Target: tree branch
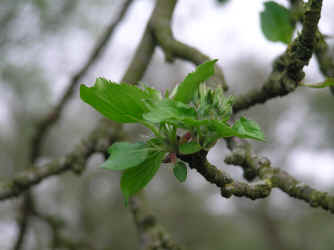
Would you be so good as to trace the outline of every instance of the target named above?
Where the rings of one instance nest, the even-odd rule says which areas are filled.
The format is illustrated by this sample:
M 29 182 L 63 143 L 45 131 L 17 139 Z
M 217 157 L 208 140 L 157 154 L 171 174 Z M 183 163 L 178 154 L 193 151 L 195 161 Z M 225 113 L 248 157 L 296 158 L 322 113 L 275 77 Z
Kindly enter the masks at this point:
M 315 54 L 321 73 L 326 77 L 334 77 L 334 59 L 332 55 L 331 54 L 330 49 L 325 39 L 325 36 L 318 30 L 317 29 L 316 35 Z M 290 0 L 291 9 L 292 11 L 292 15 L 295 20 L 296 23 L 302 20 L 303 16 L 304 9 L 304 5 L 303 1 L 299 0 Z M 331 91 L 334 96 L 334 88 L 332 85 L 331 87 Z
M 206 55 L 197 49 L 183 43 L 179 41 L 174 38 L 173 33 L 171 29 L 171 21 L 173 14 L 174 9 L 177 3 L 177 0 L 163 1 L 165 0 L 158 0 L 157 5 L 158 11 L 153 15 L 150 23 L 150 27 L 153 35 L 157 43 L 163 50 L 165 54 L 166 60 L 169 62 L 173 62 L 175 58 L 179 58 L 194 63 L 192 64 L 198 65 L 210 60 L 210 57 Z M 219 66 L 216 63 L 215 70 L 215 75 L 209 80 L 213 82 L 214 87 L 215 86 L 221 85 L 225 91 L 228 89 L 223 73 Z
M 291 196 L 306 201 L 312 206 L 320 206 L 327 210 L 334 211 L 334 198 L 325 193 L 313 189 L 306 185 L 302 185 L 295 179 L 282 170 L 271 167 L 269 160 L 262 158 L 254 163 L 258 157 L 250 157 L 246 152 L 242 158 L 238 152 L 234 151 L 230 157 L 226 158 L 227 163 L 245 166 L 244 170 L 254 177 L 259 176 L 265 183 L 253 185 L 235 181 L 225 173 L 209 163 L 206 158 L 207 152 L 203 151 L 193 155 L 180 157 L 189 163 L 190 167 L 194 168 L 210 182 L 216 184 L 224 197 L 237 196 L 243 196 L 253 199 L 268 197 L 272 188 L 277 187 Z M 301 35 L 296 38 L 288 48 L 284 54 L 275 61 L 273 72 L 260 90 L 254 90 L 245 95 L 237 97 L 234 107 L 234 113 L 259 103 L 263 103 L 271 98 L 282 96 L 294 91 L 304 76 L 303 67 L 308 64 L 314 50 L 314 42 L 322 4 L 321 0 L 310 0 L 308 8 L 305 13 L 304 23 Z M 167 60 L 172 61 L 175 57 L 190 61 L 197 65 L 209 60 L 208 56 L 193 48 L 174 39 L 170 26 L 172 16 L 177 0 L 166 1 L 162 0 L 157 0 L 157 4 L 134 57 L 121 82 L 135 83 L 142 78 L 152 57 L 156 42 L 164 50 Z M 110 143 L 106 144 L 100 149 L 99 140 L 107 138 L 117 140 L 118 136 L 96 137 L 95 139 L 89 138 L 87 143 L 82 143 L 79 148 L 64 158 L 46 165 L 45 167 L 26 170 L 9 182 L 0 187 L 0 201 L 20 194 L 45 178 L 70 170 L 81 172 L 88 157 L 95 152 L 105 152 Z M 109 37 L 104 37 L 101 41 L 101 47 L 96 47 L 89 60 L 78 73 L 74 75 L 63 97 L 46 119 L 41 121 L 33 140 L 31 159 L 35 160 L 40 152 L 42 139 L 52 124 L 59 119 L 61 111 L 72 95 L 78 81 L 101 53 Z M 131 206 L 139 232 L 145 237 L 149 238 L 148 242 L 144 244 L 145 248 L 170 249 L 181 249 L 169 240 L 165 240 L 165 232 L 157 227 L 155 220 L 150 221 L 153 217 L 149 213 L 142 211 L 141 202 L 136 196 L 131 202 Z M 215 80 L 227 90 L 223 74 L 217 65 Z
M 322 5 L 322 0 L 310 0 L 308 1 L 303 20 L 303 27 L 300 35 L 290 44 L 285 52 L 274 63 L 272 72 L 268 79 L 264 84 L 261 89 L 254 89 L 243 95 L 238 96 L 235 101 L 233 108 L 234 113 L 236 113 L 257 104 L 263 103 L 272 98 L 280 96 L 284 96 L 292 92 L 297 88 L 300 81 L 304 78 L 305 74 L 303 71 L 304 66 L 308 65 L 315 48 L 315 39 L 318 28 L 317 27 L 320 17 Z
M 182 160 L 188 162 L 190 168 L 195 169 L 209 182 L 215 185 L 221 189 L 221 195 L 226 198 L 229 198 L 233 195 L 239 197 L 245 197 L 253 200 L 269 197 L 272 188 L 279 188 L 290 196 L 304 201 L 308 203 L 313 207 L 320 207 L 333 213 L 334 213 L 334 197 L 303 184 L 290 175 L 285 171 L 278 168 L 273 168 L 270 162 L 267 158 L 254 155 L 249 152 L 249 147 L 245 147 L 244 143 L 233 147 L 232 154 L 225 158 L 225 163 L 241 166 L 245 172 L 253 172 L 252 179 L 258 177 L 264 182 L 252 185 L 246 183 L 233 180 L 229 175 L 208 162 L 206 158 L 207 152 L 205 151 L 201 151 L 195 154 L 179 156 Z
M 113 123 L 113 127 L 111 127 L 111 122 L 103 119 L 97 127 L 88 137 L 75 147 L 75 148 L 71 153 L 64 157 L 50 162 L 39 167 L 35 166 L 27 169 L 18 174 L 11 180 L 4 183 L 0 183 L 0 201 L 17 196 L 23 193 L 33 186 L 39 183 L 48 177 L 58 175 L 70 170 L 80 174 L 84 169 L 86 160 L 93 154 L 97 152 L 105 153 L 107 149 L 113 142 L 121 139 L 122 137 L 121 127 Z
M 32 215 L 48 225 L 50 228 L 52 232 L 52 240 L 51 244 L 50 249 L 54 250 L 61 249 L 82 250 L 93 250 L 93 247 L 84 240 L 82 241 L 74 240 L 73 237 L 67 237 L 61 234 L 61 229 L 65 227 L 65 221 L 60 218 L 58 217 L 60 216 L 54 216 L 42 213 L 35 209 L 32 211 Z
M 316 58 L 318 62 L 320 70 L 325 77 L 334 77 L 334 59 L 330 52 L 329 46 L 325 40 L 325 37 L 319 32 L 317 32 L 317 41 L 315 51 Z M 333 95 L 334 95 L 334 86 L 331 86 L 330 88 Z
M 19 218 L 17 222 L 19 229 L 19 233 L 15 242 L 13 249 L 16 250 L 20 250 L 23 245 L 24 239 L 27 232 L 28 231 L 29 219 L 32 213 L 33 208 L 34 204 L 33 197 L 29 192 L 25 194 L 20 210 Z
M 142 79 L 148 67 L 149 63 L 150 63 L 154 52 L 155 46 L 154 40 L 149 31 L 147 27 L 146 28 L 142 38 L 137 48 L 134 56 L 128 68 L 121 81 L 122 83 L 135 84 L 141 79 Z
M 290 196 L 304 201 L 308 203 L 313 207 L 320 207 L 333 213 L 334 213 L 334 196 L 327 195 L 328 193 L 319 191 L 299 181 L 282 169 L 272 167 L 270 161 L 265 157 L 261 157 L 256 155 L 251 152 L 251 148 L 245 143 L 238 143 L 231 146 L 232 154 L 225 158 L 225 163 L 235 165 L 241 166 L 245 172 L 252 172 L 251 176 L 260 178 L 260 179 L 265 181 L 266 185 L 270 188 L 279 188 Z M 228 197 L 228 191 L 226 195 Z
M 240 197 L 245 197 L 249 198 L 253 200 L 255 199 L 264 198 L 270 195 L 271 187 L 266 183 L 254 185 L 250 185 L 246 183 L 235 181 L 231 178 L 229 174 L 221 170 L 217 169 L 217 167 L 208 162 L 206 156 L 208 152 L 203 150 L 193 155 L 180 155 L 179 157 L 184 161 L 188 163 L 191 169 L 195 169 L 209 182 L 215 185 L 221 189 L 221 193 L 223 197 L 229 198 L 233 195 Z
M 158 224 L 155 217 L 147 206 L 145 198 L 143 192 L 141 192 L 134 197 L 130 199 L 130 206 L 134 219 L 137 229 L 139 233 L 141 245 L 141 249 L 146 250 L 154 249 L 159 250 L 181 250 L 182 248 L 175 243 L 170 237 L 163 227 Z

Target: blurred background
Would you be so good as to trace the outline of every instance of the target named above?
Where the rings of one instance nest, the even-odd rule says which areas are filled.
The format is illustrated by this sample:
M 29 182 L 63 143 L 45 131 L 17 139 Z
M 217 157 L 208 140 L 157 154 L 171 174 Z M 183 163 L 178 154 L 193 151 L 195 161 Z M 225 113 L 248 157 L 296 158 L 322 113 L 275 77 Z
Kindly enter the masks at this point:
M 121 0 L 70 1 L 64 0 L 51 1 L 43 0 L 0 0 L 0 181 L 8 180 L 28 165 L 29 142 L 36 122 L 51 109 L 61 95 L 69 79 L 82 65 L 107 24 L 117 16 L 123 3 Z M 334 216 L 320 209 L 313 209 L 301 201 L 293 199 L 275 189 L 269 199 L 254 201 L 242 198 L 225 199 L 221 197 L 217 188 L 206 181 L 194 171 L 190 171 L 186 184 L 179 184 L 169 169 L 163 167 L 146 189 L 150 206 L 160 222 L 177 242 L 192 250 L 253 249 L 308 249 L 327 250 L 334 248 Z M 261 33 L 259 17 L 264 1 L 205 1 L 183 0 L 177 4 L 173 21 L 173 30 L 177 39 L 196 47 L 213 58 L 218 58 L 230 87 L 229 94 L 239 94 L 262 85 L 271 70 L 271 61 L 285 50 L 285 44 L 268 42 Z M 256 152 L 269 157 L 274 165 L 287 170 L 298 179 L 319 189 L 334 194 L 334 97 L 328 89 L 318 90 L 298 88 L 295 92 L 283 98 L 277 98 L 242 113 L 260 124 L 267 138 L 267 143 L 252 142 Z M 119 174 L 96 168 L 103 160 L 102 155 L 95 155 L 89 160 L 87 170 L 79 178 L 72 173 L 50 178 L 33 188 L 38 209 L 66 222 L 61 229 L 61 233 L 76 240 L 87 242 L 97 249 L 138 249 L 136 229 L 129 209 L 125 208 L 119 186 Z M 97 77 L 102 76 L 114 81 L 119 81 L 132 57 L 154 5 L 154 0 L 135 0 L 98 62 L 86 75 L 82 82 L 91 86 Z M 52 129 L 43 145 L 41 164 L 66 154 L 95 127 L 100 115 L 90 107 L 81 101 L 76 89 L 76 95 L 67 106 L 61 119 Z M 173 86 L 194 69 L 188 62 L 177 61 L 173 64 L 166 64 L 162 52 L 158 48 L 142 82 L 164 90 Z M 17 236 L 18 198 L 0 202 L 0 249 L 11 249 Z M 51 229 L 42 221 L 35 219 L 29 229 L 24 249 L 48 249 L 51 238 Z M 228 152 L 223 142 L 210 151 L 209 160 L 221 168 L 231 173 L 234 178 L 241 179 L 242 173 L 240 169 L 225 165 L 223 161 Z M 334 37 L 334 1 L 324 0 L 320 29 L 326 35 Z M 324 79 L 320 73 L 316 62 L 313 58 L 306 70 L 306 82 L 313 83 Z M 128 126 L 132 140 L 143 139 L 146 130 Z M 288 7 L 288 0 L 275 1 Z M 327 41 L 333 49 L 334 38 Z

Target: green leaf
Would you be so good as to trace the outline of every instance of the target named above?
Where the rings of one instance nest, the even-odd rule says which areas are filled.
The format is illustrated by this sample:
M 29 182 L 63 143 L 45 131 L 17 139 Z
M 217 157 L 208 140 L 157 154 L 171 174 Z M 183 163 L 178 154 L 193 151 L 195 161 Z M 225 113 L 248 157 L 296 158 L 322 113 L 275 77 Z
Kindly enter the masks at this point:
M 179 128 L 181 128 L 191 130 L 195 128 L 199 128 L 201 126 L 207 126 L 209 120 L 197 120 L 196 117 L 185 117 L 184 119 L 180 120 L 170 120 L 169 122 Z
M 179 145 L 179 152 L 184 155 L 191 154 L 195 153 L 201 150 L 201 145 L 195 142 L 191 142 L 187 143 L 184 143 Z
M 146 95 L 147 95 L 150 100 L 154 102 L 154 101 L 158 101 L 162 99 L 162 96 L 161 92 L 156 89 L 152 88 L 147 85 L 143 83 L 141 83 L 142 86 Z
M 186 118 L 195 118 L 196 116 L 196 111 L 191 107 L 182 103 L 182 102 L 175 101 L 171 99 L 164 99 L 159 102 L 157 102 L 153 103 L 150 108 L 149 106 L 150 112 L 144 114 L 143 117 L 146 120 L 153 123 L 158 123 L 170 120 L 171 119 L 182 120 Z
M 300 85 L 305 86 L 311 88 L 323 88 L 327 87 L 334 86 L 334 78 L 327 78 L 324 82 L 313 84 L 304 84 L 304 83 Z
M 166 148 L 166 144 L 165 139 L 164 139 L 160 137 L 160 138 L 155 137 L 151 139 L 146 142 L 146 143 L 148 146 L 149 147 L 154 151 L 167 151 Z
M 214 70 L 215 64 L 218 60 L 213 60 L 204 63 L 198 66 L 195 71 L 187 75 L 187 76 L 180 85 L 177 86 L 176 92 L 174 97 L 172 98 L 176 101 L 179 101 L 184 103 L 188 103 L 192 100 L 194 95 L 198 89 L 199 85 L 202 83 L 214 74 Z
M 215 131 L 219 136 L 219 138 L 223 138 L 235 136 L 237 135 L 236 131 L 227 124 L 225 122 L 216 120 L 212 120 L 210 121 L 209 122 L 209 126 L 208 126 L 211 131 Z
M 127 202 L 130 197 L 138 192 L 146 186 L 156 173 L 160 166 L 161 162 L 165 156 L 165 152 L 152 152 L 149 156 L 143 163 L 136 167 L 125 170 L 121 178 L 121 189 L 126 201 Z
M 185 164 L 186 163 L 184 163 L 180 161 L 178 161 L 175 165 L 173 169 L 173 172 L 175 176 L 180 182 L 184 182 L 186 180 L 187 176 L 187 168 Z
M 232 108 L 234 101 L 234 97 L 232 96 L 226 97 L 224 96 L 220 98 L 220 100 L 218 108 L 218 113 L 222 120 L 225 121 L 229 120 L 232 113 Z
M 291 21 L 290 14 L 289 10 L 283 6 L 272 1 L 269 1 L 264 3 L 265 8 L 263 12 L 262 11 L 260 15 L 261 23 L 261 28 L 263 33 L 267 39 L 274 42 L 279 41 L 287 44 L 291 41 L 292 37 L 295 27 Z
M 205 84 L 201 84 L 197 92 L 194 96 L 193 102 L 196 107 L 198 113 L 197 117 L 201 119 L 207 119 L 214 120 L 212 119 L 227 121 L 230 117 L 232 113 L 232 107 L 234 100 L 232 96 L 226 97 L 224 95 L 223 90 L 220 86 L 214 89 L 207 88 Z
M 110 147 L 108 151 L 110 155 L 109 157 L 100 167 L 111 170 L 124 170 L 130 168 L 135 167 L 144 162 L 148 155 L 149 149 L 146 144 L 142 142 L 134 143 L 134 144 L 126 142 L 118 142 L 120 143 L 115 143 Z
M 232 129 L 236 131 L 238 137 L 243 138 L 249 138 L 261 141 L 265 141 L 264 135 L 259 126 L 255 121 L 249 120 L 244 117 L 242 117 L 236 122 L 235 122 L 232 128 Z
M 88 87 L 84 85 L 80 85 L 80 96 L 82 100 L 89 104 L 102 114 L 108 118 L 117 122 L 124 123 L 136 123 L 141 121 L 143 113 L 147 112 L 148 110 L 143 100 L 150 97 L 144 91 L 135 86 L 130 85 L 126 84 L 118 84 L 114 83 L 102 78 L 98 78 L 95 83 L 94 87 Z

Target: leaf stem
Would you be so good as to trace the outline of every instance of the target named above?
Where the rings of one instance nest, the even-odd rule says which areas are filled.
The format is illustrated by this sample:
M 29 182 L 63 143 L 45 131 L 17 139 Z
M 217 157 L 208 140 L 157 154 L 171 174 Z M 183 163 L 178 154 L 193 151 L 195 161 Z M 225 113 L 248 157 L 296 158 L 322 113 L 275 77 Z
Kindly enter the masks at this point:
M 334 86 L 334 78 L 328 78 L 324 81 L 319 83 L 311 84 L 306 84 L 302 82 L 301 81 L 300 86 L 303 86 L 311 88 L 323 88 L 327 87 Z

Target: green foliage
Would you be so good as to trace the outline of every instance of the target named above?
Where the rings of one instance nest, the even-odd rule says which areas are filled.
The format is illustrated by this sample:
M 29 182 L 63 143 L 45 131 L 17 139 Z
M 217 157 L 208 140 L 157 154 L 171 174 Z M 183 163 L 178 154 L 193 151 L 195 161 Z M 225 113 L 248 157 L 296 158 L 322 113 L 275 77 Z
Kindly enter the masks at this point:
M 232 113 L 233 97 L 225 97 L 222 88 L 211 89 L 202 83 L 214 74 L 214 67 L 217 60 L 212 60 L 201 65 L 192 73 L 188 75 L 184 81 L 172 91 L 171 98 L 167 94 L 164 98 L 159 91 L 144 85 L 140 88 L 135 86 L 114 83 L 102 78 L 97 79 L 94 86 L 89 88 L 83 85 L 80 88 L 80 95 L 83 100 L 107 117 L 117 122 L 128 123 L 138 122 L 152 130 L 154 137 L 146 142 L 131 143 L 123 142 L 113 144 L 109 150 L 110 157 L 100 167 L 111 170 L 124 170 L 121 180 L 121 189 L 126 200 L 146 186 L 158 170 L 162 162 L 175 164 L 173 171 L 179 181 L 185 181 L 187 174 L 187 167 L 183 162 L 177 159 L 177 155 L 187 155 L 196 153 L 202 150 L 210 150 L 220 138 L 235 136 L 263 141 L 264 137 L 260 128 L 255 122 L 242 117 L 232 126 L 228 122 Z M 167 159 L 163 157 L 168 154 Z
M 334 78 L 328 78 L 323 82 L 312 84 L 307 84 L 301 83 L 301 86 L 303 86 L 311 88 L 324 88 L 334 86 Z
M 198 143 L 194 141 L 193 141 L 189 143 L 183 143 L 179 145 L 179 150 L 180 154 L 186 155 L 188 154 L 192 154 L 197 152 L 201 150 L 201 145 Z
M 216 132 L 218 136 L 218 138 L 225 138 L 235 136 L 237 135 L 237 132 L 231 127 L 226 123 L 221 121 L 214 120 L 212 121 L 208 121 L 210 122 L 208 126 L 210 131 Z
M 196 111 L 191 107 L 182 103 L 182 102 L 175 101 L 171 99 L 164 99 L 159 101 L 158 101 L 148 105 L 149 112 L 144 114 L 143 117 L 146 120 L 153 123 L 159 123 L 164 122 L 170 120 L 183 120 L 187 118 L 194 119 L 196 119 Z
M 145 104 L 142 100 L 150 97 L 148 93 L 134 86 L 129 85 L 125 84 L 117 84 L 107 80 L 103 78 L 98 78 L 96 81 L 94 86 L 90 88 L 84 85 L 80 85 L 80 96 L 82 100 L 89 104 L 102 114 L 108 118 L 117 122 L 124 123 L 135 123 L 139 122 L 143 120 L 142 115 L 148 111 Z
M 130 168 L 124 171 L 121 180 L 121 189 L 127 203 L 129 198 L 134 194 L 138 192 L 144 187 L 146 186 L 156 173 L 160 167 L 162 161 L 165 155 L 165 152 L 152 152 L 145 161 L 134 168 Z
M 268 40 L 275 42 L 279 41 L 287 44 L 291 41 L 295 26 L 291 20 L 290 13 L 288 9 L 281 5 L 273 1 L 269 1 L 264 3 L 265 9 L 260 14 L 261 24 L 261 28 L 263 33 Z
M 259 126 L 255 121 L 249 120 L 244 117 L 242 117 L 233 125 L 232 129 L 236 131 L 237 134 L 235 135 L 241 138 L 248 138 L 264 141 L 264 135 Z
M 195 71 L 187 75 L 187 76 L 184 80 L 177 88 L 175 96 L 172 98 L 176 101 L 179 101 L 184 103 L 188 103 L 191 101 L 199 86 L 202 83 L 209 78 L 214 74 L 214 67 L 217 60 L 213 60 L 202 64 L 197 67 Z
M 178 161 L 175 165 L 173 169 L 173 172 L 175 176 L 180 182 L 184 182 L 186 180 L 187 176 L 187 168 L 185 163 L 181 161 Z
M 145 143 L 140 142 L 133 144 L 126 142 L 121 142 L 119 143 L 115 143 L 110 147 L 108 151 L 111 156 L 100 166 L 103 168 L 113 170 L 123 170 L 137 166 L 143 162 L 147 158 L 149 149 Z

